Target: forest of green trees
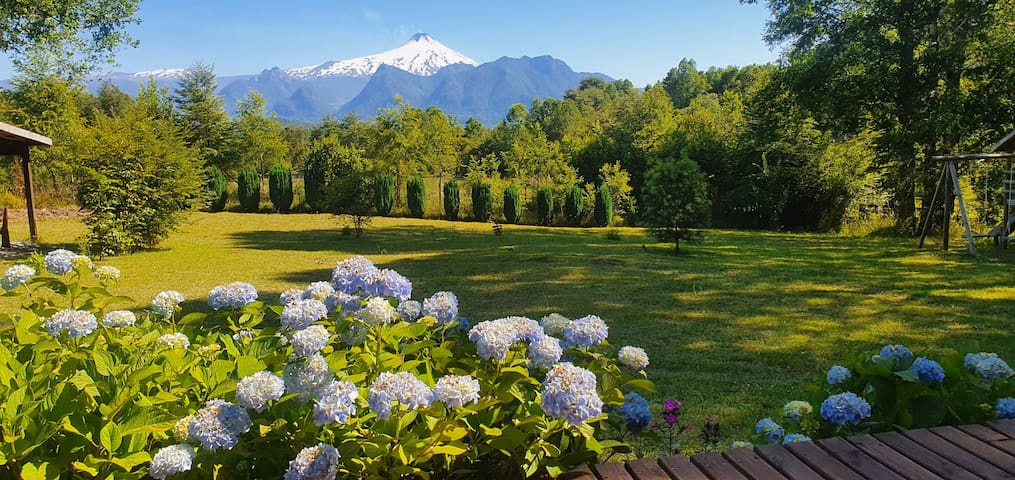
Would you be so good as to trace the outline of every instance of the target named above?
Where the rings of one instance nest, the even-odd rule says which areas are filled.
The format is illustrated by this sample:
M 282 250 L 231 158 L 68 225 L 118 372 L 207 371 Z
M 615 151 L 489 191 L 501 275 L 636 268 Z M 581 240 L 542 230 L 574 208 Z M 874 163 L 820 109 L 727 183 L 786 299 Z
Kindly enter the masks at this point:
M 229 182 L 252 170 L 265 183 L 273 167 L 286 167 L 307 186 L 297 210 L 376 213 L 376 178 L 393 177 L 393 213 L 410 214 L 406 185 L 417 176 L 437 181 L 431 195 L 443 196 L 444 185 L 455 179 L 466 204 L 474 182 L 489 183 L 500 221 L 505 190 L 518 191 L 522 221 L 546 223 L 538 214 L 539 191 L 558 214 L 556 222 L 594 224 L 597 190 L 609 191 L 615 223 L 659 225 L 649 200 L 676 193 L 652 188 L 653 178 L 665 185 L 680 184 L 696 215 L 688 224 L 809 231 L 836 231 L 848 223 L 881 219 L 903 232 L 911 232 L 921 216 L 941 214 L 921 209 L 934 189 L 940 167 L 927 159 L 940 154 L 983 151 L 1015 126 L 1015 1 L 882 0 L 867 2 L 767 0 L 772 16 L 765 38 L 784 53 L 776 64 L 700 69 L 692 59 L 683 59 L 655 84 L 639 87 L 624 80 L 609 82 L 590 77 L 559 99 L 534 99 L 529 105 L 515 104 L 501 122 L 489 129 L 474 119 L 453 118 L 436 109 L 401 103 L 370 118 L 325 118 L 315 125 L 285 124 L 268 113 L 256 92 L 240 103 L 235 119 L 226 115 L 211 66 L 196 63 L 173 92 L 147 84 L 135 100 L 108 84 L 92 95 L 71 75 L 46 75 L 28 68 L 0 96 L 0 119 L 53 137 L 54 147 L 36 156 L 39 186 L 70 199 L 102 157 L 97 139 L 128 138 L 102 133 L 108 129 L 149 130 L 145 142 L 163 142 L 180 155 L 181 185 L 208 184 L 191 173 L 218 169 Z M 999 221 L 1000 164 L 961 164 L 976 199 L 976 217 L 984 224 Z M 564 215 L 569 193 L 577 185 L 584 199 L 583 216 L 575 221 Z M 16 170 L 8 165 L 0 186 L 17 192 Z M 430 203 L 427 216 L 444 217 L 443 205 Z M 703 194 L 686 194 L 697 187 L 687 177 L 704 179 Z M 688 158 L 696 168 L 673 167 Z

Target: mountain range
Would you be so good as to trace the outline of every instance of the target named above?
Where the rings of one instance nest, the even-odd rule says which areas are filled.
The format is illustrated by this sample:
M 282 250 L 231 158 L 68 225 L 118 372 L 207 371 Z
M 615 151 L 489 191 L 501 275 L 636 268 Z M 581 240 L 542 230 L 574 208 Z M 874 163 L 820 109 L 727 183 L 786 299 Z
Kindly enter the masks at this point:
M 568 89 L 576 87 L 583 78 L 597 76 L 609 81 L 609 77 L 600 73 L 575 72 L 564 62 L 549 56 L 510 58 L 504 57 L 482 65 L 424 33 L 417 33 L 395 49 L 372 55 L 346 60 L 327 61 L 317 65 L 289 69 L 269 68 L 258 74 L 218 77 L 218 94 L 223 97 L 227 111 L 234 114 L 237 102 L 254 90 L 265 98 L 267 109 L 282 119 L 303 122 L 315 122 L 325 115 L 342 116 L 352 112 L 363 118 L 372 117 L 379 109 L 395 106 L 397 96 L 419 109 L 434 106 L 462 121 L 472 116 L 487 126 L 500 122 L 513 103 L 529 104 L 534 98 L 561 98 Z M 87 86 L 94 91 L 107 81 L 130 94 L 135 94 L 140 83 L 153 79 L 161 86 L 174 89 L 186 69 L 174 68 L 132 73 L 114 73 L 90 79 Z

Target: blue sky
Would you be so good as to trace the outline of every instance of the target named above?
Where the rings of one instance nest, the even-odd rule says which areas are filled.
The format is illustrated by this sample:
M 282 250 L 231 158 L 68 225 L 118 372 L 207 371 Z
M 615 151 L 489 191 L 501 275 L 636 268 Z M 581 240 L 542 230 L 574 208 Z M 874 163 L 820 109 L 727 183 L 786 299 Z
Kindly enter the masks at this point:
M 141 25 L 132 28 L 132 33 L 141 43 L 140 48 L 123 50 L 117 57 L 120 66 L 109 69 L 128 72 L 188 66 L 197 59 L 214 65 L 218 75 L 250 74 L 274 66 L 289 68 L 368 55 L 396 47 L 416 32 L 426 32 L 441 42 L 481 63 L 504 57 L 550 55 L 564 61 L 577 71 L 601 72 L 616 78 L 628 78 L 639 87 L 659 80 L 683 57 L 695 58 L 700 68 L 770 62 L 779 56 L 760 40 L 768 14 L 763 6 L 739 4 L 736 0 L 643 0 L 638 2 L 585 0 L 431 1 L 295 0 L 290 2 L 254 0 L 144 0 L 141 4 Z M 1 62 L 0 78 L 11 76 L 8 64 Z

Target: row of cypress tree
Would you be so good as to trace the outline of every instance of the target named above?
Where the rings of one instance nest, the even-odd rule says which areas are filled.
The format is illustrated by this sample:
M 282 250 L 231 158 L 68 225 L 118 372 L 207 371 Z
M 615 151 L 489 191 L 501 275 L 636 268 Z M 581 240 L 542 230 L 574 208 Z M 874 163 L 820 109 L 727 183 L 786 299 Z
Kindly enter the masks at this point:
M 285 212 L 290 211 L 293 205 L 294 196 L 291 171 L 287 166 L 277 165 L 269 169 L 268 180 L 269 198 L 274 208 L 278 211 Z M 237 197 L 242 211 L 249 212 L 255 212 L 259 209 L 261 189 L 261 179 L 257 171 L 251 168 L 245 168 L 238 173 L 237 180 Z M 228 182 L 222 171 L 216 167 L 210 167 L 207 172 L 207 186 L 211 197 L 208 202 L 208 207 L 213 211 L 224 211 L 228 199 L 227 186 Z

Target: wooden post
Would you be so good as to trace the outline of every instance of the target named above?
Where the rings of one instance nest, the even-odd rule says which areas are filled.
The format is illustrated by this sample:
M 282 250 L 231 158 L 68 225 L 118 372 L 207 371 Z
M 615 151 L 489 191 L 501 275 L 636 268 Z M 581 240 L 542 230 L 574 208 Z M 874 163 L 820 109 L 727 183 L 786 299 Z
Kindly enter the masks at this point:
M 942 170 L 941 177 L 935 186 L 935 190 L 929 205 L 926 209 L 923 221 L 924 225 L 921 232 L 918 248 L 923 248 L 927 234 L 935 202 L 942 183 L 946 180 L 945 176 L 947 172 L 947 167 L 943 167 Z
M 953 182 L 954 192 L 955 197 L 957 197 L 959 204 L 961 218 L 962 218 L 967 240 L 969 253 L 974 256 L 976 253 L 973 236 L 966 209 L 965 208 L 957 171 L 954 162 L 948 162 L 947 166 L 950 170 Z
M 1008 249 L 1008 238 L 1011 233 L 1009 226 L 1009 218 L 1011 214 L 1009 200 L 1012 196 L 1009 192 L 1015 188 L 1015 184 L 1009 183 L 1015 177 L 1011 173 L 1013 166 L 1010 157 L 1006 163 L 1006 169 L 1002 175 L 1002 188 L 1004 204 L 1002 226 L 1001 231 L 1000 246 L 1004 249 Z
M 943 226 L 943 250 L 947 251 L 949 247 L 950 226 L 951 208 L 953 201 L 953 197 L 954 191 L 948 187 L 948 177 L 951 176 L 952 169 L 948 166 L 953 164 L 949 160 L 945 166 L 945 177 L 946 187 L 944 203 Z
M 8 216 L 8 210 L 5 206 L 3 210 L 2 221 L 2 226 L 0 226 L 0 245 L 3 248 L 11 248 L 11 244 L 9 231 Z
M 22 167 L 25 185 L 25 194 L 27 213 L 29 223 L 30 237 L 33 243 L 37 241 L 37 229 L 34 211 L 34 191 L 31 166 L 28 147 L 25 147 L 24 151 L 21 153 Z

